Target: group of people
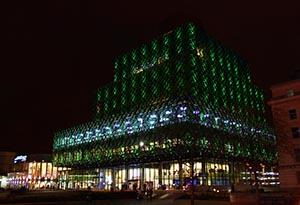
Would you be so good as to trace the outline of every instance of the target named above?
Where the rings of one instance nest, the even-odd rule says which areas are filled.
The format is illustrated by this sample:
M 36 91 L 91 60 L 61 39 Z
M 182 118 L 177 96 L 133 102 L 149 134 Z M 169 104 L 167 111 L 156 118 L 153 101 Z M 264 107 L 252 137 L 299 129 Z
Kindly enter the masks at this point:
M 146 198 L 148 200 L 152 200 L 153 192 L 153 183 L 149 182 L 148 183 L 144 183 L 141 189 L 141 186 L 137 192 L 138 193 L 137 195 L 137 199 L 142 199 Z

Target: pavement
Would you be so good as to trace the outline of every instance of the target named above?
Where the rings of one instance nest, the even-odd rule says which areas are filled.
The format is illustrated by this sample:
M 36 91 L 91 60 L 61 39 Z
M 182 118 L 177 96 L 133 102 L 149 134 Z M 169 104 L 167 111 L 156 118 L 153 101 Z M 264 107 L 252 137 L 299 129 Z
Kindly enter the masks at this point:
M 169 200 L 171 199 L 163 200 L 156 199 L 154 200 L 108 200 L 86 201 L 72 201 L 52 202 L 46 202 L 28 203 L 24 203 L 4 204 L 0 204 L 3 205 L 54 205 L 188 205 L 190 204 L 190 200 Z M 204 200 L 195 200 L 195 205 L 230 205 L 230 202 L 226 201 L 222 201 Z
M 137 200 L 134 192 L 123 192 L 118 193 L 104 192 L 93 192 L 95 197 L 87 197 L 87 194 L 92 192 L 65 191 L 31 191 L 14 195 L 14 200 L 0 200 L 0 205 L 41 205 L 124 205 L 186 205 L 190 204 L 190 199 L 180 198 L 184 193 L 179 191 L 169 192 L 158 192 L 154 194 L 154 199 L 150 200 L 145 199 Z M 230 205 L 229 201 L 205 200 L 195 200 L 195 205 Z

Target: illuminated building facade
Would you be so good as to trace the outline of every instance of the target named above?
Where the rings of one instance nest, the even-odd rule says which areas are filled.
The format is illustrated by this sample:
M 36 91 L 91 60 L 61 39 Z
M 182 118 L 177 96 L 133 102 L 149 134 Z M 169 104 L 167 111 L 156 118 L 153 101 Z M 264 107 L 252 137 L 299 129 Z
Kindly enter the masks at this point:
M 22 155 L 16 156 L 12 163 L 14 163 L 12 172 L 9 172 L 7 177 L 8 181 L 7 186 L 9 188 L 16 188 L 25 187 L 29 189 L 52 188 L 57 187 L 56 181 L 58 170 L 58 168 L 52 165 L 51 159 L 51 155 L 41 154 L 36 155 Z
M 226 186 L 240 179 L 239 173 L 247 168 L 244 162 L 251 162 L 271 164 L 276 160 L 275 145 L 275 139 L 264 117 L 265 108 L 263 92 L 252 83 L 248 64 L 237 54 L 209 36 L 201 28 L 197 28 L 194 24 L 190 23 L 173 30 L 115 59 L 115 72 L 113 82 L 98 90 L 96 102 L 96 116 L 94 121 L 56 133 L 54 137 L 53 150 L 53 160 L 56 166 L 71 167 L 72 171 L 63 173 L 62 188 L 91 187 L 107 189 L 112 187 L 121 189 L 124 184 L 131 186 L 140 185 L 146 182 L 153 183 L 154 188 L 164 185 L 169 188 L 186 185 L 192 175 L 191 167 L 193 167 L 195 183 L 203 185 L 222 185 Z
M 272 94 L 272 99 L 268 102 L 272 109 L 273 117 L 279 144 L 278 148 L 278 152 L 279 156 L 278 158 L 280 178 L 280 183 L 282 188 L 293 189 L 300 188 L 300 114 L 300 78 L 298 75 L 298 79 L 294 79 L 289 81 L 271 86 Z
M 6 188 L 7 186 L 7 173 L 11 172 L 13 168 L 13 159 L 15 158 L 16 154 L 15 152 L 0 151 L 0 188 Z

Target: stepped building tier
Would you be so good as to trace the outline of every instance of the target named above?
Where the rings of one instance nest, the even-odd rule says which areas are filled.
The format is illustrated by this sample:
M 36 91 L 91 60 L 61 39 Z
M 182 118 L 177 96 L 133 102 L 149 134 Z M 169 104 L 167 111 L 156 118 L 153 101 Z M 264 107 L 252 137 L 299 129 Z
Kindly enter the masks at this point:
M 65 179 L 70 176 L 74 181 L 64 187 L 73 187 L 79 184 L 79 179 L 75 177 L 80 172 L 86 177 L 85 186 L 109 188 L 108 184 L 115 188 L 131 182 L 141 184 L 147 181 L 153 183 L 154 187 L 165 185 L 170 188 L 183 185 L 190 174 L 191 163 L 196 171 L 194 175 L 197 184 L 214 185 L 227 185 L 238 180 L 239 172 L 248 169 L 246 163 L 272 165 L 276 161 L 275 144 L 275 137 L 264 116 L 265 109 L 263 92 L 252 83 L 248 64 L 236 53 L 208 35 L 203 29 L 189 23 L 173 30 L 115 59 L 115 70 L 113 82 L 98 90 L 96 100 L 96 113 L 94 121 L 55 133 L 53 147 L 53 160 L 56 166 L 71 167 L 73 172 L 65 173 Z

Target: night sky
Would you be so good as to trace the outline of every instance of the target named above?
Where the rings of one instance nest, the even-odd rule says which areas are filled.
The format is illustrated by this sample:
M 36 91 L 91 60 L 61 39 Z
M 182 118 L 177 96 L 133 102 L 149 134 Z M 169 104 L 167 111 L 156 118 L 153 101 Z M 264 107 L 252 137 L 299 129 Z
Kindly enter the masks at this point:
M 19 1 L 13 0 L 7 0 L 0 3 L 1 22 L 0 47 L 1 51 L 0 64 L 1 71 L 0 78 L 0 122 L 1 126 L 0 139 L 0 150 L 14 151 L 24 153 L 51 153 L 53 132 L 92 120 L 96 89 L 111 81 L 113 77 L 113 59 L 117 56 L 160 34 L 165 25 L 176 21 L 182 17 L 187 17 L 201 23 L 207 32 L 244 57 L 250 63 L 254 82 L 260 87 L 264 89 L 269 98 L 269 85 L 287 80 L 292 70 L 299 67 L 300 51 L 300 6 L 291 1 L 274 1 L 254 3 L 248 4 L 243 1 L 210 1 L 180 1 L 179 5 L 171 1 L 150 1 L 146 4 L 142 1 L 135 2 L 123 1 L 113 1 L 109 4 L 105 4 L 100 0 L 87 1 L 41 0 L 34 1 L 26 0 Z

